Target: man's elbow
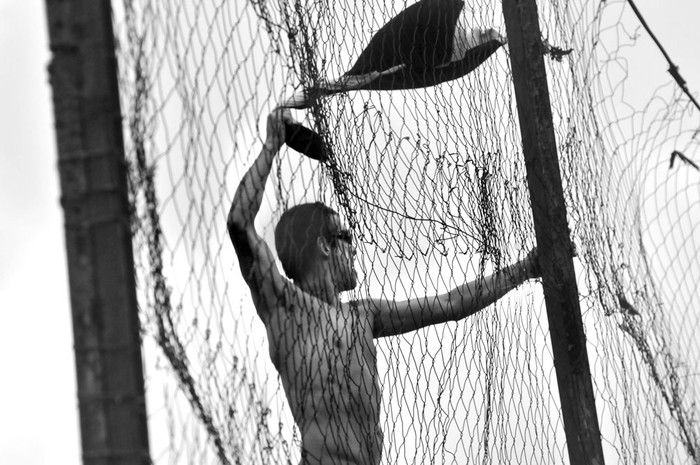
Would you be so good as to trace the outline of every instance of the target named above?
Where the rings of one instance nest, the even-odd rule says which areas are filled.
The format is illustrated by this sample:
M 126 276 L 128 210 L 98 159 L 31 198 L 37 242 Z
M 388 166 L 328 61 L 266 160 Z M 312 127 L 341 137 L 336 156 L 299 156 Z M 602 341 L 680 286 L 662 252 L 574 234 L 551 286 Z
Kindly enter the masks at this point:
M 244 221 L 242 221 L 238 218 L 229 215 L 227 222 L 227 228 L 230 240 L 239 256 L 241 255 L 246 256 L 251 254 L 250 237 L 251 228 L 248 227 Z
M 237 208 L 232 207 L 228 215 L 227 220 L 227 229 L 231 238 L 240 237 L 246 234 L 249 228 L 253 227 L 252 226 L 251 222 L 247 221 L 242 213 L 236 209 Z

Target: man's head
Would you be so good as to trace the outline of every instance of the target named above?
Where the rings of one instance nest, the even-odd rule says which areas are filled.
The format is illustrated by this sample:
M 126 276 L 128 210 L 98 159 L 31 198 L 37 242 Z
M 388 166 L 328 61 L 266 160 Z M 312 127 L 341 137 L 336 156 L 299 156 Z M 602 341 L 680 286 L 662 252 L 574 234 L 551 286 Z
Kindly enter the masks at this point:
M 287 276 L 295 282 L 309 277 L 310 273 L 322 271 L 317 265 L 324 262 L 330 267 L 335 285 L 341 291 L 353 289 L 356 284 L 356 277 L 353 265 L 354 250 L 351 241 L 351 234 L 342 224 L 337 212 L 320 202 L 297 205 L 284 212 L 275 229 L 275 243 L 280 261 Z

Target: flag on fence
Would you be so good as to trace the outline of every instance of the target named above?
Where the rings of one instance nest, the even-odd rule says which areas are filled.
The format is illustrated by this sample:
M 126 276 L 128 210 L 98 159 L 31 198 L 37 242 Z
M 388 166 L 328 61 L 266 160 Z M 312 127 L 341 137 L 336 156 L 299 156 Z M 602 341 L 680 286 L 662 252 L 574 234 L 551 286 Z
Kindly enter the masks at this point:
M 468 28 L 468 12 L 462 0 L 421 0 L 407 8 L 393 18 L 374 35 L 351 69 L 338 79 L 321 83 L 317 87 L 299 92 L 279 105 L 291 108 L 306 108 L 318 97 L 355 90 L 391 90 L 421 88 L 435 85 L 464 76 L 485 61 L 499 48 L 506 43 L 506 38 L 493 29 Z
M 305 127 L 299 123 L 295 122 L 285 122 L 285 142 L 288 146 L 296 151 L 305 155 L 310 158 L 323 162 L 328 161 L 328 150 L 321 136 L 314 131 Z

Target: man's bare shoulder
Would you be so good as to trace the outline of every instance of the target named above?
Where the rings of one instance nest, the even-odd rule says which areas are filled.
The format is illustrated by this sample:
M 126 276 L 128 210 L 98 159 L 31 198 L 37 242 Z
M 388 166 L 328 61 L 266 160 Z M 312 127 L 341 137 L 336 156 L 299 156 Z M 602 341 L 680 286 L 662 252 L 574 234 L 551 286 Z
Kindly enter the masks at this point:
M 282 277 L 277 286 L 255 286 L 256 283 L 249 285 L 253 302 L 257 312 L 266 325 L 270 316 L 278 314 L 281 311 L 291 310 L 302 301 L 301 297 L 299 293 L 301 290 L 286 278 Z
M 353 311 L 364 317 L 370 318 L 376 311 L 376 306 L 375 299 L 367 298 L 359 298 L 343 302 L 342 305 L 344 310 Z
M 379 302 L 377 299 L 367 298 L 362 298 L 358 299 L 355 299 L 342 303 L 342 312 L 351 312 L 355 314 L 359 320 L 366 323 L 366 326 L 374 331 L 378 313 L 379 306 Z
M 387 304 L 384 299 L 367 297 L 365 298 L 361 298 L 349 301 L 348 305 L 352 306 L 353 309 L 365 317 L 370 319 L 374 319 L 379 312 L 382 306 Z

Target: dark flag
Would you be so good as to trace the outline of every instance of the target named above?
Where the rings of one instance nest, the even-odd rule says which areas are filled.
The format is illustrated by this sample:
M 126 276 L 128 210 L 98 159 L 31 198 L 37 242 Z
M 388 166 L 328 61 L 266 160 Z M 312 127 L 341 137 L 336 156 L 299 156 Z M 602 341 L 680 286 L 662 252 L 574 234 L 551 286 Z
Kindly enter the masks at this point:
M 285 142 L 288 146 L 296 151 L 305 155 L 310 158 L 323 162 L 327 161 L 328 157 L 328 151 L 324 142 L 320 135 L 314 131 L 305 127 L 299 123 L 295 122 L 285 122 Z
M 467 23 L 467 13 L 462 0 L 422 0 L 407 8 L 392 19 L 375 34 L 350 70 L 338 79 L 322 83 L 317 87 L 300 92 L 280 104 L 280 106 L 294 108 L 307 108 L 315 98 L 355 90 L 391 90 L 421 88 L 435 85 L 464 76 L 476 68 L 508 41 L 494 29 L 468 28 Z

